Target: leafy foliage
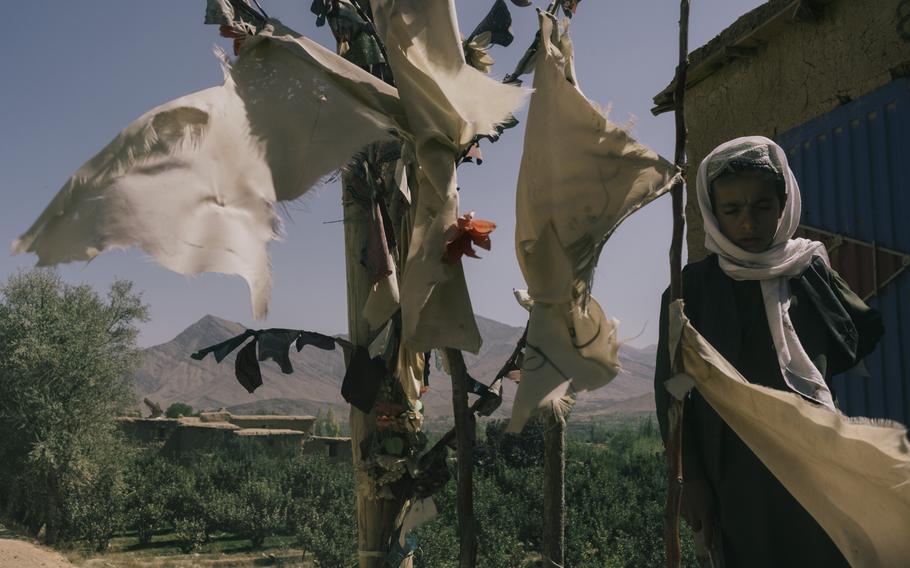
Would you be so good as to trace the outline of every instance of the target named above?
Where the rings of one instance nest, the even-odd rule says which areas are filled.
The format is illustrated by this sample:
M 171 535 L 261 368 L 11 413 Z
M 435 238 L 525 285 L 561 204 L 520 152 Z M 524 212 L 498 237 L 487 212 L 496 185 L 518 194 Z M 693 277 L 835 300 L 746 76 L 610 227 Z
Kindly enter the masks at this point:
M 174 486 L 181 473 L 180 468 L 150 452 L 143 452 L 138 454 L 127 472 L 127 484 L 130 489 L 126 497 L 127 527 L 136 531 L 140 545 L 148 545 L 152 540 L 153 535 L 167 526 L 174 496 Z
M 659 436 L 653 424 L 646 421 L 637 427 L 628 425 L 597 429 L 597 445 L 570 439 L 567 447 L 566 496 L 567 506 L 566 565 L 577 567 L 622 567 L 659 566 L 663 564 L 662 518 L 665 495 L 665 468 Z M 542 530 L 543 452 L 543 424 L 532 421 L 521 435 L 504 434 L 504 422 L 489 422 L 485 431 L 485 439 L 477 446 L 478 465 L 475 477 L 475 515 L 479 528 L 478 566 L 533 567 L 538 562 Z M 457 566 L 458 543 L 456 534 L 455 491 L 452 483 L 435 498 L 441 513 L 441 517 L 418 530 L 420 546 L 415 559 L 415 566 Z M 695 565 L 691 536 L 685 526 L 682 535 L 684 565 Z
M 128 491 L 128 482 L 124 465 L 129 458 L 130 449 L 125 447 L 126 453 L 121 453 L 121 447 L 109 446 L 97 449 L 91 460 L 83 464 L 85 468 L 82 476 L 66 476 L 65 481 L 65 497 L 62 501 L 63 517 L 63 536 L 67 539 L 82 538 L 88 541 L 96 552 L 101 552 L 107 549 L 111 539 L 126 523 L 126 495 Z
M 219 450 L 192 455 L 174 464 L 150 448 L 138 451 L 119 438 L 114 417 L 134 402 L 128 377 L 138 359 L 136 322 L 146 319 L 146 308 L 127 282 L 115 281 L 105 300 L 86 286 L 67 285 L 53 272 L 35 271 L 16 275 L 0 288 L 0 447 L 0 512 L 36 532 L 44 526 L 49 540 L 82 540 L 102 552 L 114 536 L 133 529 L 141 544 L 149 545 L 156 534 L 172 531 L 184 551 L 198 551 L 216 533 L 243 535 L 256 548 L 273 536 L 293 536 L 321 566 L 353 565 L 357 557 L 354 480 L 349 468 L 299 451 L 268 448 L 244 439 Z M 625 567 L 662 565 L 662 517 L 665 492 L 664 467 L 658 434 L 651 421 L 637 427 L 588 428 L 586 440 L 568 442 L 566 565 Z M 541 546 L 543 424 L 532 421 L 521 436 L 504 434 L 504 422 L 489 422 L 476 449 L 475 514 L 479 530 L 479 565 L 510 568 L 536 564 Z M 435 498 L 441 516 L 418 531 L 417 566 L 457 566 L 455 483 L 449 483 Z M 682 538 L 685 563 L 695 562 L 686 528 Z M 329 435 L 336 433 L 334 416 L 326 414 L 320 427 Z M 173 413 L 192 412 L 171 406 Z
M 174 530 L 179 544 L 180 550 L 184 553 L 189 553 L 199 550 L 204 543 L 208 538 L 204 520 L 197 518 L 180 518 L 175 521 Z
M 339 436 L 341 431 L 339 423 L 332 408 L 330 406 L 325 417 L 324 429 L 325 435 L 331 437 L 335 437 Z
M 290 511 L 289 525 L 297 536 L 298 544 L 312 554 L 322 566 L 346 566 L 356 562 L 357 544 L 356 506 L 354 480 L 347 467 L 340 469 L 338 465 L 321 458 L 309 457 L 293 461 L 286 481 L 292 500 Z
M 522 469 L 542 464 L 544 453 L 543 437 L 544 433 L 544 423 L 538 419 L 532 419 L 526 425 L 521 434 L 509 434 L 505 432 L 507 422 L 499 420 L 488 422 L 485 429 L 484 441 L 476 449 L 477 461 L 481 470 L 495 470 L 501 468 L 517 468 Z
M 323 416 L 322 409 L 318 410 L 314 427 L 314 431 L 315 435 L 320 436 L 337 437 L 341 435 L 341 427 L 335 414 L 333 409 L 330 406 Z
M 253 547 L 263 546 L 271 536 L 293 537 L 322 566 L 347 566 L 356 563 L 357 543 L 354 482 L 348 466 L 296 451 L 285 453 L 240 440 L 216 452 L 192 456 L 178 464 L 149 451 L 126 452 L 129 463 L 121 469 L 92 477 L 100 482 L 76 493 L 72 533 L 100 550 L 110 535 L 130 527 L 145 544 L 160 532 L 172 532 L 183 551 L 199 551 L 215 535 L 226 533 L 247 537 Z M 657 430 L 646 422 L 639 427 L 616 427 L 596 431 L 598 443 L 568 441 L 566 565 L 581 567 L 624 567 L 655 566 L 663 564 L 662 519 L 665 490 L 664 467 Z M 478 461 L 475 478 L 475 515 L 479 530 L 478 565 L 509 568 L 535 565 L 540 561 L 543 481 L 541 460 L 542 427 L 536 423 L 520 436 L 505 435 L 502 423 L 490 423 L 477 448 Z M 457 566 L 457 533 L 455 483 L 449 483 L 434 498 L 441 515 L 417 531 L 419 545 L 414 566 L 440 567 Z M 695 562 L 689 533 L 684 527 L 682 540 L 685 565 Z
M 262 546 L 266 537 L 276 534 L 287 525 L 287 511 L 289 499 L 278 483 L 271 483 L 263 479 L 256 479 L 248 482 L 243 485 L 238 496 L 238 511 L 236 525 L 237 533 L 250 539 L 253 546 L 258 548 Z
M 169 406 L 165 412 L 165 416 L 168 418 L 177 418 L 194 415 L 192 406 L 182 402 L 174 402 Z
M 118 490 L 120 479 L 110 449 L 116 446 L 114 418 L 134 402 L 130 375 L 139 358 L 136 322 L 147 320 L 147 309 L 128 281 L 116 280 L 103 300 L 89 285 L 67 285 L 54 271 L 36 270 L 13 275 L 0 289 L 0 393 L 0 475 L 6 481 L 0 489 L 0 502 L 7 514 L 37 532 L 43 525 L 48 543 L 89 530 L 101 548 L 106 544 L 104 534 L 111 531 L 95 522 L 85 525 L 93 515 L 106 515 L 104 508 L 112 501 L 103 493 Z M 83 501 L 94 494 L 98 502 Z
M 216 533 L 229 533 L 247 538 L 253 547 L 261 547 L 269 536 L 295 536 L 300 544 L 324 566 L 348 565 L 356 559 L 356 528 L 353 478 L 346 467 L 299 451 L 283 452 L 265 448 L 248 440 L 237 440 L 217 452 L 192 456 L 178 464 L 172 463 L 162 456 L 147 452 L 137 453 L 129 470 L 129 485 L 133 488 L 125 500 L 130 513 L 128 528 L 135 529 L 141 544 L 151 543 L 153 534 L 173 529 L 182 550 L 197 551 Z

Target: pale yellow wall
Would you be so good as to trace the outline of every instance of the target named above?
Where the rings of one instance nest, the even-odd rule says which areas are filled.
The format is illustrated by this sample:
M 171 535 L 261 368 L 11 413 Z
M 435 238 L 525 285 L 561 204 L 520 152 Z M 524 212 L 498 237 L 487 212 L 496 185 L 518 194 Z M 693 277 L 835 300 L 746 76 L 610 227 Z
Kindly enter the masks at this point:
M 823 18 L 819 22 L 789 23 L 751 58 L 734 60 L 688 90 L 686 96 L 686 117 L 689 136 L 687 157 L 689 165 L 690 197 L 687 201 L 689 261 L 698 260 L 706 255 L 702 225 L 695 197 L 695 174 L 698 164 L 709 151 L 726 140 L 745 135 L 775 136 L 831 110 L 840 104 L 839 96 L 854 99 L 888 83 L 910 69 L 910 0 L 834 0 L 825 10 Z M 901 24 L 907 38 L 902 37 Z

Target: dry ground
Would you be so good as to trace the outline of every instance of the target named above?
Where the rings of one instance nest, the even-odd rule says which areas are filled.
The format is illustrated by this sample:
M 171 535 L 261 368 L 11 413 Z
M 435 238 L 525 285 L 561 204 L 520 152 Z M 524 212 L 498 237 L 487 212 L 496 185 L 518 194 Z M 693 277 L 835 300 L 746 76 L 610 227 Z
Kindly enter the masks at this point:
M 249 553 L 170 555 L 163 556 L 117 553 L 107 554 L 91 558 L 84 558 L 74 553 L 72 562 L 56 551 L 36 544 L 30 540 L 0 525 L 0 568 L 189 568 L 193 567 L 230 568 L 249 568 L 259 566 L 266 566 L 312 568 L 312 564 L 302 560 L 302 550 L 278 551 L 274 553 L 254 552 Z
M 75 568 L 72 564 L 61 555 L 53 550 L 39 546 L 0 525 L 0 568 Z

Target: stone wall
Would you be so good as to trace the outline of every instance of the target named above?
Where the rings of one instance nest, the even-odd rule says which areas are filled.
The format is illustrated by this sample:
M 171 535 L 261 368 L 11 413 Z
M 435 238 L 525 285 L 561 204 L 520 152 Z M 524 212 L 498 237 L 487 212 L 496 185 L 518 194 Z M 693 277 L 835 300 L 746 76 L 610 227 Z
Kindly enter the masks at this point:
M 703 229 L 695 195 L 695 177 L 698 163 L 715 147 L 726 140 L 745 135 L 763 135 L 771 138 L 878 88 L 910 72 L 910 0 L 833 0 L 826 4 L 818 21 L 796 21 L 789 15 L 782 15 L 772 21 L 752 23 L 754 30 L 726 42 L 730 47 L 706 45 L 716 54 L 720 49 L 725 55 L 722 63 L 714 63 L 715 70 L 688 88 L 686 95 L 686 119 L 689 136 L 687 158 L 689 164 L 687 212 L 689 261 L 705 257 Z M 693 55 L 693 68 L 698 66 L 696 51 Z
M 177 419 L 124 417 L 119 419 L 120 429 L 131 438 L 144 444 L 161 444 L 164 454 L 175 457 L 201 451 L 212 451 L 236 439 L 241 439 L 277 450 L 295 449 L 303 445 L 305 453 L 322 455 L 335 461 L 352 461 L 351 438 L 340 438 L 311 436 L 315 418 L 310 416 L 246 415 L 235 416 L 225 411 L 218 412 L 203 413 L 198 417 L 185 417 Z
M 252 440 L 268 448 L 278 450 L 276 449 L 294 450 L 310 442 L 305 433 L 297 430 L 279 429 L 268 429 L 246 428 L 233 431 L 234 436 L 241 439 Z
M 315 417 L 309 416 L 260 415 L 230 415 L 227 421 L 242 428 L 282 430 L 294 430 L 308 434 L 312 434 L 315 422 Z
M 317 455 L 321 455 L 333 461 L 342 462 L 351 462 L 352 458 L 352 445 L 351 438 L 347 437 L 328 437 L 314 436 L 309 438 L 304 446 L 304 452 L 308 454 Z
M 121 431 L 129 437 L 143 443 L 166 442 L 173 434 L 179 425 L 177 419 L 156 418 L 158 419 L 146 418 L 122 417 L 117 420 Z
M 239 430 L 237 426 L 227 423 L 204 423 L 196 418 L 178 418 L 179 425 L 164 445 L 163 452 L 167 455 L 174 457 L 184 454 L 205 451 L 213 451 L 227 444 L 235 432 Z

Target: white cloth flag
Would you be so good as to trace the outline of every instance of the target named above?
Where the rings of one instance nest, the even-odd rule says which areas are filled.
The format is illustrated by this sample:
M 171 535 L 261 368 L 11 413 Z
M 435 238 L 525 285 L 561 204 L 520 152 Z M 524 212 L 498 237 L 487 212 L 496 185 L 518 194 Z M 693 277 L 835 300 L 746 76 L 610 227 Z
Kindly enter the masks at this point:
M 459 202 L 456 184 L 455 162 L 461 150 L 477 135 L 492 134 L 495 126 L 522 104 L 528 94 L 525 90 L 499 83 L 466 64 L 452 0 L 372 0 L 371 5 L 378 33 L 383 40 L 415 143 L 418 194 L 412 206 L 413 230 L 401 280 L 401 302 L 404 342 L 411 351 L 423 351 L 439 347 L 450 347 L 477 353 L 481 344 L 461 264 L 448 265 L 442 261 L 448 237 L 456 222 Z
M 751 384 L 698 333 L 685 315 L 682 300 L 670 305 L 669 323 L 671 359 L 681 342 L 684 373 L 692 378 L 701 395 L 829 535 L 852 566 L 867 568 L 905 566 L 910 555 L 910 453 L 905 427 L 898 425 L 848 417 L 808 401 L 794 393 Z
M 555 17 L 540 11 L 541 41 L 536 67 L 517 193 L 516 251 L 532 302 L 526 353 L 508 431 L 519 432 L 535 410 L 556 404 L 563 396 L 604 386 L 619 373 L 617 321 L 606 316 L 591 295 L 589 287 L 602 246 L 622 220 L 669 189 L 674 167 L 607 119 L 606 115 L 580 92 L 574 76 L 572 47 L 568 34 L 560 34 Z
M 142 115 L 70 178 L 31 228 L 12 245 L 13 252 L 35 252 L 40 266 L 89 259 L 108 249 L 138 246 L 167 268 L 185 274 L 216 272 L 241 275 L 250 286 L 254 316 L 261 319 L 267 312 L 271 283 L 267 243 L 278 236 L 281 223 L 274 209 L 275 201 L 296 199 L 367 144 L 392 137 L 392 131 L 406 128 L 396 90 L 344 59 L 272 20 L 260 34 L 247 40 L 233 66 L 225 62 L 225 84 L 173 100 Z

